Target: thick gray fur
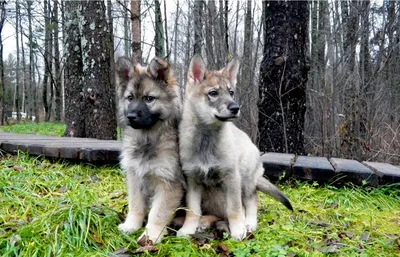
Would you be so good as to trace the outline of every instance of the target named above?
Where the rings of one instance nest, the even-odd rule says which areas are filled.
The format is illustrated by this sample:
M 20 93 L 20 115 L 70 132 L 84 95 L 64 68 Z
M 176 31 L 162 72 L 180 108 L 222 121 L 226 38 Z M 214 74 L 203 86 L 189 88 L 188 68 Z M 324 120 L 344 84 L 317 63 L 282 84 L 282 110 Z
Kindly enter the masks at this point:
M 123 130 L 122 137 L 121 166 L 126 175 L 128 198 L 128 212 L 125 222 L 117 226 L 121 231 L 127 233 L 134 232 L 142 227 L 145 217 L 148 211 L 148 219 L 144 232 L 139 238 L 139 242 L 146 242 L 150 240 L 154 243 L 160 242 L 166 232 L 166 227 L 173 216 L 176 209 L 180 206 L 183 195 L 184 179 L 179 163 L 178 140 L 178 125 L 181 114 L 181 102 L 179 92 L 179 88 L 175 83 L 168 65 L 165 61 L 155 58 L 147 68 L 139 65 L 133 66 L 130 60 L 123 58 L 119 58 L 116 64 L 116 69 L 118 104 L 118 117 L 119 123 Z M 145 106 L 146 112 L 156 115 L 157 119 L 151 127 L 140 129 L 134 129 L 131 121 L 127 118 L 128 114 L 134 112 L 137 105 Z M 150 99 L 146 103 L 144 99 Z M 154 100 L 147 97 L 152 96 Z
M 207 70 L 200 56 L 194 56 L 189 67 L 186 95 L 182 119 L 179 130 L 180 134 L 180 157 L 183 171 L 187 179 L 186 203 L 188 209 L 183 227 L 177 233 L 182 236 L 194 233 L 199 224 L 201 215 L 214 215 L 223 220 L 228 220 L 230 235 L 237 240 L 242 240 L 248 232 L 254 231 L 257 226 L 257 189 L 270 194 L 291 208 L 289 201 L 276 187 L 263 177 L 263 166 L 260 160 L 259 150 L 245 133 L 236 127 L 231 121 L 238 117 L 239 113 L 234 112 L 230 107 L 236 104 L 233 95 L 236 88 L 236 78 L 239 66 L 238 60 L 234 59 L 222 70 L 215 72 L 211 72 Z

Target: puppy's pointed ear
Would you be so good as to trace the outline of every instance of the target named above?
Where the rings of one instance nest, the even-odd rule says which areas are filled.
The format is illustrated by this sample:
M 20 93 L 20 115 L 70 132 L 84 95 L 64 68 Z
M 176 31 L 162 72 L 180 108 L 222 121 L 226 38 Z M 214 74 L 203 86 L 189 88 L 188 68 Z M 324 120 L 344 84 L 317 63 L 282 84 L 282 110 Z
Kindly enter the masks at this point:
M 116 63 L 115 69 L 116 71 L 117 85 L 121 84 L 121 83 L 129 81 L 133 76 L 134 71 L 132 62 L 131 61 L 131 60 L 125 57 L 119 57 Z
M 227 65 L 223 70 L 223 71 L 229 80 L 231 82 L 232 86 L 236 86 L 237 82 L 237 77 L 239 69 L 240 63 L 238 59 L 239 58 L 233 58 Z
M 154 57 L 150 63 L 147 70 L 148 73 L 155 78 L 163 80 L 167 80 L 168 74 L 167 74 L 169 67 L 168 62 L 157 57 Z
M 205 65 L 200 55 L 196 54 L 192 59 L 189 68 L 187 78 L 189 83 L 194 84 L 200 83 L 204 80 L 205 76 L 207 70 Z

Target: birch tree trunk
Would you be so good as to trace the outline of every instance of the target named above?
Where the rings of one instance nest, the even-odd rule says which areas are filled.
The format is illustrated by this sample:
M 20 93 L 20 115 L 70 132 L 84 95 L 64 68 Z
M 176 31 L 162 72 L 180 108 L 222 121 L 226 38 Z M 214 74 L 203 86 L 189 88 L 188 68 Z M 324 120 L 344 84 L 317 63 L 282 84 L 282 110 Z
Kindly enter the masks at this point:
M 53 23 L 52 21 L 53 27 L 53 35 L 54 57 L 54 95 L 55 110 L 54 121 L 62 121 L 63 111 L 62 90 L 62 77 L 60 64 L 61 64 L 60 58 L 59 41 L 59 24 L 58 20 L 59 14 L 59 5 L 58 1 L 54 1 L 53 4 Z
M 129 34 L 129 13 L 128 9 L 124 8 L 124 55 L 129 58 L 130 58 L 132 53 L 131 48 L 131 42 Z M 124 5 L 127 6 L 128 6 L 128 1 L 124 1 Z
M 142 58 L 141 41 L 141 19 L 140 21 L 141 0 L 134 0 L 136 1 L 131 1 L 131 9 L 132 15 L 131 19 L 132 29 L 132 59 L 134 63 L 141 63 Z

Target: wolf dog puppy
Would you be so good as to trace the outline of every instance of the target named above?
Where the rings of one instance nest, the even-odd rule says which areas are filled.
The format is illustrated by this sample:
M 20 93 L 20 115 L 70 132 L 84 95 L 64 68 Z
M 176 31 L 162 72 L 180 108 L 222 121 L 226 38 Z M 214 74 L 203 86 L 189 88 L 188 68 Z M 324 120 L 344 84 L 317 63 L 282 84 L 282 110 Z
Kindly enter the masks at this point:
M 155 57 L 148 66 L 133 65 L 129 59 L 120 56 L 116 64 L 117 91 L 118 103 L 118 113 L 119 123 L 123 131 L 122 138 L 121 166 L 126 175 L 128 198 L 128 212 L 125 222 L 118 226 L 119 230 L 126 233 L 133 232 L 141 228 L 148 208 L 149 212 L 145 231 L 139 238 L 139 244 L 150 240 L 154 243 L 159 243 L 166 232 L 166 226 L 169 222 L 175 210 L 180 206 L 183 195 L 183 186 L 185 182 L 179 163 L 178 144 L 178 125 L 181 114 L 181 100 L 178 86 L 175 81 L 167 62 Z
M 246 236 L 247 232 L 254 231 L 257 226 L 257 190 L 267 192 L 280 201 L 288 208 L 292 210 L 292 206 L 286 197 L 271 183 L 263 177 L 263 169 L 258 149 L 246 134 L 235 126 L 231 121 L 239 116 L 240 108 L 233 98 L 236 86 L 236 79 L 239 67 L 238 59 L 233 59 L 223 70 L 212 72 L 207 70 L 200 56 L 196 55 L 191 61 L 188 73 L 186 95 L 182 119 L 179 130 L 180 134 L 180 156 L 182 167 L 187 180 L 186 202 L 188 209 L 183 227 L 176 233 L 181 236 L 195 233 L 199 225 L 200 215 L 213 215 L 228 221 L 230 233 L 234 239 L 241 240 Z

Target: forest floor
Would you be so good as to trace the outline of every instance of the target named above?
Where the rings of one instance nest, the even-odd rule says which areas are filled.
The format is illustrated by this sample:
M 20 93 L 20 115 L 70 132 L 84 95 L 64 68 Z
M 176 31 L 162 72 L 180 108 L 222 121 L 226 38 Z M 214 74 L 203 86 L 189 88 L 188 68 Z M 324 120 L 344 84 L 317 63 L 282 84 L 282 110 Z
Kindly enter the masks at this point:
M 39 157 L 31 157 L 25 154 L 11 155 L 3 153 L 0 157 L 0 256 L 132 256 L 140 247 L 135 241 L 143 230 L 128 235 L 118 231 L 117 225 L 123 221 L 127 203 L 124 177 L 118 166 L 96 166 L 88 164 L 76 164 L 60 161 L 56 162 Z M 257 231 L 249 238 L 241 242 L 234 241 L 226 235 L 217 235 L 212 232 L 200 235 L 193 239 L 168 236 L 159 244 L 147 251 L 141 252 L 142 256 L 325 256 L 400 256 L 400 191 L 396 185 L 374 188 L 362 188 L 349 185 L 341 188 L 289 180 L 277 184 L 291 201 L 295 210 L 293 213 L 267 195 L 259 194 L 259 225 Z M 52 127 L 49 123 L 46 131 L 52 131 L 53 135 L 63 135 L 62 123 Z M 21 131 L 42 131 L 34 127 L 23 129 L 17 128 Z M 13 129 L 9 130 L 5 127 L 0 127 L 2 131 L 19 132 Z

